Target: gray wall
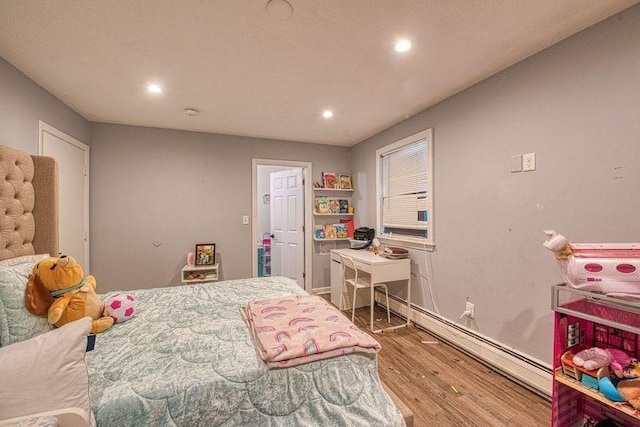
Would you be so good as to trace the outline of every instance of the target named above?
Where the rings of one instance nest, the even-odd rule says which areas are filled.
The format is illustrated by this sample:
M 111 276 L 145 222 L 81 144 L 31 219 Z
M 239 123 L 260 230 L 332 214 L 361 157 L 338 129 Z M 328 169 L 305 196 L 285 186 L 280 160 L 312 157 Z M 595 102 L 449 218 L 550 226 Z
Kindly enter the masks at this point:
M 185 263 L 187 252 L 192 251 L 196 242 L 215 242 L 223 279 L 251 277 L 251 226 L 242 225 L 241 215 L 251 215 L 251 158 L 263 158 L 312 162 L 314 182 L 319 180 L 321 170 L 349 171 L 350 161 L 349 148 L 249 138 L 129 126 L 91 123 L 91 241 L 92 273 L 97 277 L 101 291 L 155 287 L 179 284 L 180 270 Z M 329 256 L 313 254 L 313 287 L 329 286 Z M 152 244 L 157 239 L 162 243 L 157 247 Z
M 640 75 L 640 6 L 636 6 L 578 34 L 444 101 L 353 147 L 352 170 L 357 177 L 366 177 L 366 187 L 360 178 L 357 211 L 368 222 L 375 221 L 375 149 L 429 127 L 434 127 L 435 171 L 435 227 L 436 251 L 431 255 L 432 271 L 425 269 L 425 254 L 413 254 L 415 262 L 412 300 L 419 305 L 433 311 L 425 276 L 432 273 L 432 285 L 442 316 L 458 323 L 467 296 L 475 304 L 476 320 L 467 324 L 480 333 L 545 362 L 551 363 L 552 345 L 552 313 L 550 309 L 550 286 L 562 280 L 551 253 L 542 247 L 544 229 L 554 229 L 576 242 L 617 242 L 640 241 Z M 537 153 L 537 172 L 510 174 L 510 156 L 529 152 Z
M 89 122 L 50 93 L 34 82 L 4 59 L 0 57 L 0 144 L 25 151 L 32 154 L 37 154 L 38 148 L 38 121 L 41 120 L 67 134 L 89 145 Z

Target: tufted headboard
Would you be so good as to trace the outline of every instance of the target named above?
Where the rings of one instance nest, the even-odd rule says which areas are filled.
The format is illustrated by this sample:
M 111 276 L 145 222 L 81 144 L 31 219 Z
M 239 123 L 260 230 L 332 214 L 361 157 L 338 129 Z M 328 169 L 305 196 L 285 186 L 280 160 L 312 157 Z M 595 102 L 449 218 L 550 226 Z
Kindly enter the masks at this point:
M 57 163 L 52 157 L 32 156 L 25 152 L 0 145 L 0 260 L 31 254 L 48 253 L 54 255 L 58 255 L 58 176 Z

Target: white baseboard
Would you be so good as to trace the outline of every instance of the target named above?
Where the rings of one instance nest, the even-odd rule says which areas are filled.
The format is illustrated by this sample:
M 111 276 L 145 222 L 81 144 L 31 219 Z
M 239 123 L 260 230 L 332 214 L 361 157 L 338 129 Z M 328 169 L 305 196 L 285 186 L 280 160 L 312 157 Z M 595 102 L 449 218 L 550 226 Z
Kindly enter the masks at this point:
M 320 287 L 318 288 L 313 288 L 311 293 L 314 295 L 330 293 L 331 291 L 331 287 Z
M 493 340 L 463 326 L 455 324 L 434 314 L 428 314 L 412 308 L 411 317 L 412 322 L 432 333 L 450 344 L 507 376 L 538 393 L 547 397 L 551 397 L 552 383 L 552 368 L 523 354 L 508 349 Z M 396 313 L 406 318 L 407 308 L 406 303 L 398 301 L 390 295 L 390 309 Z M 383 304 L 383 296 L 376 294 L 376 301 Z

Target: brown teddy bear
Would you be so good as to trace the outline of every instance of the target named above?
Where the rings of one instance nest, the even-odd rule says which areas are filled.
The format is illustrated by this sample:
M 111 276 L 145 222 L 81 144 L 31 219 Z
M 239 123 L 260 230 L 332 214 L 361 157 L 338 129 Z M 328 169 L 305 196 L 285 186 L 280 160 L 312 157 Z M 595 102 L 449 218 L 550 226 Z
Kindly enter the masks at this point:
M 90 275 L 85 278 L 81 267 L 74 258 L 66 256 L 48 258 L 36 264 L 27 284 L 26 295 L 26 306 L 31 313 L 37 315 L 47 315 L 49 323 L 58 327 L 87 316 L 94 318 L 91 333 L 99 333 L 111 327 L 115 319 L 103 315 L 103 307 L 95 292 L 96 282 L 94 277 Z
M 640 410 L 640 379 L 630 379 L 632 380 L 621 381 L 617 386 L 617 390 L 630 405 L 636 410 Z

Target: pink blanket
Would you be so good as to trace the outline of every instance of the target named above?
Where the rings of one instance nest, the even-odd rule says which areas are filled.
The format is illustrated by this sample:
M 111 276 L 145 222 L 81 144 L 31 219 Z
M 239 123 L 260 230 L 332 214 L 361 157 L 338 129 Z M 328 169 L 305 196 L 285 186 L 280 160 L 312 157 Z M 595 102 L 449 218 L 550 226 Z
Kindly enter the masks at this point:
M 377 341 L 359 329 L 336 308 L 320 297 L 299 295 L 251 301 L 247 306 L 240 309 L 250 328 L 260 354 L 270 368 L 288 367 L 354 352 L 377 353 L 381 347 Z

